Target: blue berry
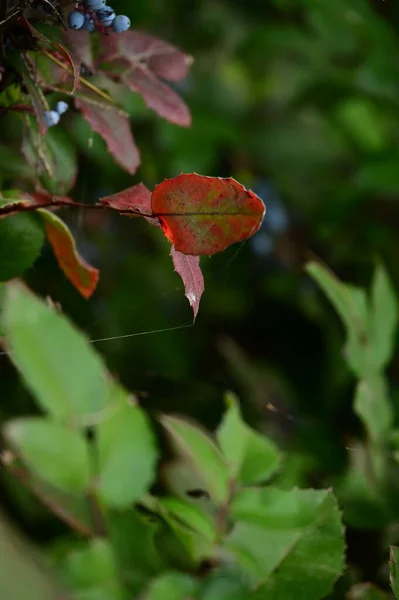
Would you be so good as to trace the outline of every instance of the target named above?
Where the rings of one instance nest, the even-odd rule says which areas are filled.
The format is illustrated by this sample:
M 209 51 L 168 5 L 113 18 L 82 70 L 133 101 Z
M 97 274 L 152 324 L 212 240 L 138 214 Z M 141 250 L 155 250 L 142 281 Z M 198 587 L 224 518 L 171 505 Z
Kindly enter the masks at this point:
M 56 110 L 59 115 L 61 115 L 65 113 L 68 109 L 69 107 L 67 103 L 63 101 L 59 101 L 56 105 Z
M 92 11 L 96 11 L 102 9 L 106 4 L 106 0 L 86 0 L 86 5 L 88 9 Z
M 118 17 L 117 15 L 113 21 L 112 26 L 112 27 L 115 32 L 120 33 L 125 31 L 129 29 L 130 25 L 130 20 L 127 16 L 123 15 L 118 15 Z
M 96 15 L 98 19 L 98 20 L 104 27 L 108 27 L 111 26 L 115 18 L 115 13 L 111 7 L 107 6 L 104 7 L 104 8 L 98 11 L 97 11 Z
M 96 26 L 93 20 L 88 13 L 85 16 L 85 21 L 83 27 L 87 32 L 91 33 L 96 30 Z
M 84 23 L 84 15 L 78 11 L 73 10 L 75 11 L 70 12 L 68 16 L 68 24 L 69 28 L 78 30 L 81 29 Z
M 58 124 L 60 120 L 60 116 L 58 112 L 54 110 L 50 110 L 52 111 L 46 111 L 45 114 L 45 119 L 48 127 L 50 127 Z

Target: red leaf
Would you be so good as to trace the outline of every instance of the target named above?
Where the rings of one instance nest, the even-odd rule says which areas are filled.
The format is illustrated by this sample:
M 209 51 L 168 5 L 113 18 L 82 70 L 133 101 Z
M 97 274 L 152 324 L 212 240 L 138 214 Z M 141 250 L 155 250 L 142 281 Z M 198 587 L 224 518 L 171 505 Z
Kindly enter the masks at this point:
M 138 67 L 133 70 L 126 72 L 122 75 L 122 81 L 134 91 L 141 95 L 149 108 L 153 110 L 161 116 L 171 122 L 184 127 L 191 126 L 191 117 L 190 112 L 187 106 L 177 93 L 163 83 L 147 68 Z
M 119 212 L 127 213 L 130 211 L 133 215 L 139 213 L 143 214 L 144 218 L 153 226 L 160 227 L 159 219 L 148 216 L 152 214 L 151 201 L 151 193 L 144 184 L 141 183 L 128 188 L 118 193 L 100 199 L 100 203 L 114 209 Z
M 185 54 L 175 46 L 143 32 L 132 30 L 125 31 L 127 32 L 112 36 L 102 36 L 100 43 L 100 51 L 99 62 L 111 62 L 116 59 L 127 58 L 132 68 L 141 67 L 146 67 L 157 75 L 169 81 L 178 81 L 185 78 L 192 63 L 192 57 Z
M 38 209 L 44 220 L 47 237 L 52 247 L 58 263 L 60 267 L 66 276 L 85 299 L 90 297 L 96 288 L 99 278 L 99 271 L 91 266 L 81 257 L 77 251 L 75 241 L 70 231 L 64 222 L 51 212 L 44 209 Z
M 112 107 L 100 106 L 81 99 L 82 98 L 75 98 L 75 105 L 79 109 L 94 131 L 101 135 L 107 143 L 108 149 L 120 166 L 133 175 L 140 164 L 140 156 L 132 135 L 128 118 Z
M 157 78 L 159 77 L 171 81 L 179 81 L 186 76 L 193 59 L 172 45 L 142 32 L 130 30 L 116 36 L 102 37 L 101 41 L 99 63 L 107 63 L 114 67 L 114 71 L 107 69 L 109 75 L 120 79 L 134 91 L 141 95 L 148 106 L 164 118 L 181 126 L 188 126 L 192 123 L 189 109 L 180 97 L 164 83 Z
M 196 174 L 184 174 L 167 180 L 156 186 L 152 194 L 152 213 L 160 219 L 162 228 L 165 235 L 178 251 L 188 255 L 212 255 L 223 250 L 231 244 L 251 236 L 260 228 L 265 212 L 265 207 L 261 199 L 252 192 L 247 190 L 233 178 L 219 178 L 203 176 Z
M 86 31 L 82 29 L 77 31 L 78 30 L 69 29 L 64 32 L 64 37 L 70 49 L 79 57 L 80 61 L 92 69 L 93 67 L 93 56 L 91 44 L 91 35 Z
M 183 282 L 185 290 L 185 294 L 192 308 L 194 315 L 194 321 L 198 313 L 201 297 L 204 291 L 204 281 L 199 262 L 199 256 L 192 256 L 179 252 L 172 246 L 170 254 L 171 255 L 175 270 L 180 276 Z

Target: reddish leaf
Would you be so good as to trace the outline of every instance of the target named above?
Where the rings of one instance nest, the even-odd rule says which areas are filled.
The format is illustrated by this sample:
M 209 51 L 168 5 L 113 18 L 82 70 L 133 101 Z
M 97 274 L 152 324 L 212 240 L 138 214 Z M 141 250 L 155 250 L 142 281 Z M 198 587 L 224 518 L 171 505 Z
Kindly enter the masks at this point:
M 169 81 L 178 81 L 185 78 L 192 63 L 192 57 L 185 54 L 173 45 L 142 32 L 133 30 L 129 30 L 116 36 L 102 37 L 100 41 L 100 49 L 99 62 L 111 62 L 125 57 L 133 68 L 140 67 L 146 67 L 157 75 Z
M 184 174 L 167 180 L 156 186 L 152 194 L 152 213 L 160 219 L 162 228 L 165 235 L 178 251 L 188 255 L 212 255 L 223 250 L 231 244 L 251 236 L 259 229 L 265 212 L 265 207 L 261 199 L 232 178 L 219 178 L 203 176 L 196 174 Z
M 191 116 L 187 106 L 177 93 L 163 83 L 146 67 L 138 67 L 133 70 L 124 73 L 121 78 L 124 83 L 134 91 L 140 94 L 148 106 L 162 117 L 175 124 L 185 127 L 191 126 Z
M 113 107 L 108 107 L 104 105 L 93 104 L 80 98 L 75 98 L 75 104 L 94 131 L 101 135 L 107 143 L 108 149 L 120 166 L 133 175 L 140 164 L 140 156 L 132 135 L 128 118 Z
M 179 252 L 172 246 L 170 254 L 171 255 L 175 270 L 180 276 L 183 282 L 185 290 L 185 294 L 192 308 L 194 315 L 194 321 L 198 313 L 201 297 L 204 291 L 204 281 L 199 262 L 199 256 L 192 256 Z
M 64 32 L 64 37 L 70 49 L 79 57 L 80 61 L 92 69 L 93 69 L 94 65 L 93 60 L 93 55 L 92 51 L 91 42 L 92 37 L 88 32 L 82 29 L 78 30 L 69 29 Z
M 63 56 L 67 63 L 69 63 L 72 69 L 73 77 L 73 84 L 71 92 L 73 94 L 76 90 L 78 88 L 80 75 L 81 60 L 79 56 L 71 54 L 61 43 L 53 42 L 53 48 L 57 51 Z
M 65 223 L 54 214 L 44 209 L 38 209 L 44 220 L 47 237 L 52 247 L 60 267 L 66 276 L 85 299 L 90 297 L 96 288 L 99 277 L 99 271 L 91 266 L 78 254 L 74 238 Z
M 153 226 L 160 227 L 159 219 L 148 216 L 152 214 L 151 201 L 151 193 L 144 184 L 141 183 L 128 188 L 118 193 L 100 199 L 100 204 L 107 206 L 125 214 L 131 212 L 133 216 L 138 213 L 143 214 L 144 218 Z

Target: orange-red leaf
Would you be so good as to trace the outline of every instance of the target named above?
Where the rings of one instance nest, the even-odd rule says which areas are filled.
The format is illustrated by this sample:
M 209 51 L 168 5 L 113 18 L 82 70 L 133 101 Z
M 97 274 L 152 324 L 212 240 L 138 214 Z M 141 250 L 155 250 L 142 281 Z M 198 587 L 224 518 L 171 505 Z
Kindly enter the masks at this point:
M 193 311 L 195 320 L 198 312 L 201 298 L 204 291 L 204 281 L 199 262 L 199 256 L 190 256 L 179 252 L 172 246 L 170 254 L 172 259 L 175 270 L 180 276 L 183 282 L 185 290 L 185 295 L 187 298 Z
M 107 206 L 114 209 L 119 212 L 126 214 L 131 212 L 133 216 L 141 213 L 150 224 L 155 226 L 160 227 L 159 219 L 149 216 L 152 212 L 151 203 L 151 193 L 145 185 L 141 183 L 128 188 L 120 192 L 100 199 L 100 204 Z
M 132 135 L 128 118 L 122 114 L 115 108 L 98 105 L 76 97 L 75 102 L 76 107 L 81 111 L 83 116 L 90 125 L 94 131 L 103 137 L 107 144 L 109 151 L 121 167 L 131 174 L 134 174 L 140 164 L 140 157 L 139 152 Z
M 38 209 L 44 221 L 47 237 L 52 247 L 58 263 L 60 267 L 66 276 L 85 299 L 90 297 L 96 288 L 99 278 L 99 271 L 87 263 L 79 254 L 76 248 L 75 240 L 65 223 L 54 214 L 45 209 Z
M 196 174 L 181 174 L 180 176 L 167 180 L 156 186 L 152 194 L 152 214 L 159 218 L 164 234 L 178 252 L 189 255 L 212 255 L 223 250 L 231 244 L 248 238 L 260 228 L 265 212 L 265 207 L 261 199 L 232 178 L 219 178 L 203 176 Z

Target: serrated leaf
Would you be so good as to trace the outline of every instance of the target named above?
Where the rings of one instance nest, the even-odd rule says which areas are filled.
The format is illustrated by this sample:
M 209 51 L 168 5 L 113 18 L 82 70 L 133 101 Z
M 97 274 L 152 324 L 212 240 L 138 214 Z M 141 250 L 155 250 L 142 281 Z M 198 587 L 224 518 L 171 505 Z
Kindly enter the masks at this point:
M 3 322 L 6 340 L 11 352 L 11 358 L 21 373 L 27 386 L 32 392 L 43 409 L 56 417 L 84 423 L 95 414 L 104 409 L 107 403 L 109 383 L 105 367 L 93 347 L 88 344 L 86 338 L 69 321 L 65 316 L 51 308 L 43 301 L 29 292 L 24 286 L 17 282 L 10 282 L 7 286 L 4 305 Z
M 222 567 L 206 578 L 203 584 L 199 595 L 197 596 L 198 600 L 247 600 L 251 597 L 250 582 L 244 573 L 233 566 L 234 567 Z
M 133 138 L 128 118 L 115 108 L 111 106 L 107 107 L 102 107 L 77 97 L 75 97 L 75 104 L 91 127 L 95 132 L 102 136 L 106 143 L 109 151 L 119 165 L 129 173 L 133 175 L 136 171 L 140 164 L 140 157 L 138 149 Z
M 89 298 L 96 288 L 99 278 L 99 271 L 87 263 L 79 254 L 77 250 L 75 241 L 67 225 L 57 216 L 53 213 L 44 209 L 40 209 L 39 211 L 45 223 L 45 227 L 47 238 L 51 245 L 60 267 L 66 276 L 83 297 Z
M 24 463 L 35 473 L 45 481 L 52 485 L 68 492 L 87 492 L 90 482 L 89 449 L 86 439 L 82 433 L 46 419 L 38 417 L 16 419 L 7 424 L 4 436 L 21 457 Z
M 208 436 L 203 433 L 200 429 L 192 425 L 177 418 L 167 416 L 163 416 L 160 420 L 168 434 L 172 444 L 176 452 L 191 463 L 194 472 L 198 474 L 199 480 L 205 485 L 205 489 L 216 502 L 223 502 L 228 497 L 228 485 L 229 475 L 227 465 L 224 460 L 218 449 Z
M 175 250 L 176 249 L 172 246 L 170 253 L 175 270 L 180 276 L 183 282 L 185 290 L 185 294 L 193 311 L 194 317 L 194 321 L 198 313 L 201 298 L 204 291 L 204 280 L 200 265 L 198 256 L 192 256 L 184 254 Z
M 199 587 L 198 581 L 189 575 L 177 572 L 167 572 L 155 579 L 149 586 L 143 596 L 143 600 L 188 600 L 193 597 L 196 593 Z
M 266 480 L 278 467 L 280 460 L 280 453 L 273 442 L 251 429 L 242 419 L 237 400 L 233 394 L 227 394 L 226 399 L 228 408 L 217 431 L 217 439 L 223 454 L 229 465 L 231 477 L 236 478 L 242 483 L 247 484 L 256 483 Z
M 98 463 L 98 493 L 103 502 L 110 506 L 121 508 L 127 507 L 139 499 L 148 489 L 155 477 L 155 471 L 158 454 L 155 438 L 147 418 L 143 410 L 124 392 L 122 402 L 113 415 L 99 424 L 97 428 Z
M 399 553 L 399 547 L 391 546 L 390 549 L 390 558 L 389 562 L 390 578 L 390 583 L 391 587 L 396 599 L 399 599 L 399 579 L 398 575 Z
M 192 173 L 166 180 L 155 187 L 152 196 L 152 213 L 160 219 L 164 234 L 177 251 L 190 255 L 210 255 L 223 250 L 230 245 L 253 235 L 260 228 L 266 208 L 260 198 L 230 177 L 225 179 L 203 176 Z
M 191 56 L 185 54 L 175 46 L 169 43 L 159 39 L 147 33 L 131 29 L 117 36 L 102 37 L 99 42 L 100 48 L 99 62 L 107 62 L 118 61 L 123 58 L 127 61 L 130 67 L 135 67 L 139 63 L 145 68 L 166 80 L 173 81 L 178 81 L 185 78 L 193 61 Z
M 286 491 L 271 487 L 264 488 L 246 488 L 239 491 L 234 497 L 231 503 L 231 515 L 236 521 L 249 523 L 272 530 L 281 530 L 305 527 L 311 523 L 320 505 L 325 499 L 328 492 L 324 491 L 324 495 L 314 490 L 292 490 Z
M 237 523 L 226 540 L 225 547 L 236 556 L 238 563 L 254 577 L 255 590 L 252 596 L 254 600 L 317 600 L 326 596 L 331 590 L 334 583 L 344 568 L 344 546 L 343 529 L 336 503 L 332 495 L 323 491 L 315 492 L 321 501 L 314 515 L 313 522 L 304 528 L 288 530 L 273 530 L 246 523 Z
M 120 80 L 135 92 L 141 95 L 148 107 L 158 114 L 158 115 L 175 124 L 184 127 L 189 127 L 191 124 L 191 115 L 189 109 L 185 103 L 176 92 L 162 82 L 149 70 L 141 67 L 137 67 L 132 70 L 128 70 L 122 76 Z
M 395 335 L 398 319 L 398 306 L 395 292 L 389 279 L 386 271 L 382 264 L 378 264 L 375 270 L 372 287 L 371 298 L 370 333 L 371 354 L 374 365 L 376 369 L 384 369 L 392 357 L 394 351 Z
M 356 388 L 354 402 L 354 409 L 356 413 L 362 421 L 366 429 L 371 440 L 376 443 L 381 442 L 385 439 L 393 424 L 394 414 L 388 395 L 386 381 L 382 376 L 376 375 L 375 376 L 359 381 Z

